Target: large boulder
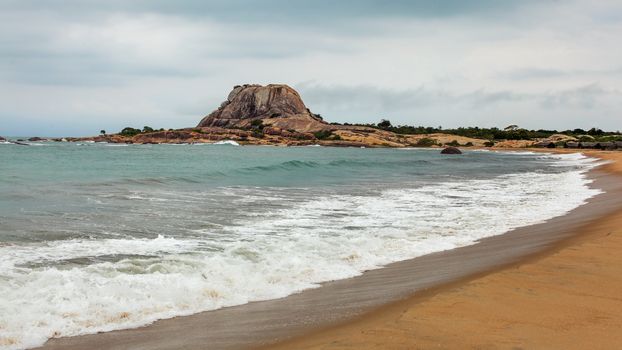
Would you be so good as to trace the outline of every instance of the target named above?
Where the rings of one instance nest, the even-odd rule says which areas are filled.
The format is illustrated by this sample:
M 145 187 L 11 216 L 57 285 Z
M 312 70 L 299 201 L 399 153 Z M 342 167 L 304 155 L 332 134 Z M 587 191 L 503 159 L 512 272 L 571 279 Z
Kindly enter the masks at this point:
M 462 153 L 459 148 L 453 147 L 445 147 L 441 152 L 441 154 L 462 154 Z
M 202 119 L 198 125 L 200 127 L 251 128 L 254 120 L 262 120 L 264 124 L 273 125 L 280 128 L 301 131 L 319 130 L 328 126 L 319 117 L 311 113 L 302 100 L 299 94 L 289 86 L 280 84 L 263 85 L 247 85 L 236 86 L 229 94 L 227 100 L 223 102 L 219 108 Z
M 4 137 L 0 136 L 0 141 L 6 141 L 6 139 Z

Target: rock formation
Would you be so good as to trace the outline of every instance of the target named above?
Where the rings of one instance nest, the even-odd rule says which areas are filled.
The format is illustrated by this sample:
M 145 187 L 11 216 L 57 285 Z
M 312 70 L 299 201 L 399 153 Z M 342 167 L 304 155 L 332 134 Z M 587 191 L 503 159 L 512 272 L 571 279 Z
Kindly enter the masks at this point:
M 294 130 L 300 132 L 311 132 L 325 129 L 328 125 L 318 116 L 312 114 L 303 102 L 299 94 L 289 86 L 281 84 L 271 84 L 266 86 L 258 85 L 249 85 L 235 86 L 228 96 L 227 100 L 223 102 L 219 108 L 202 119 L 197 127 L 251 128 L 253 121 L 261 120 L 263 124 L 286 130 Z
M 450 142 L 483 147 L 488 140 L 474 139 L 450 134 L 400 134 L 367 125 L 331 124 L 324 122 L 320 116 L 312 113 L 306 106 L 297 92 L 289 86 L 281 84 L 263 85 L 247 85 L 235 86 L 220 107 L 202 119 L 196 127 L 179 129 L 155 130 L 146 127 L 142 130 L 130 128 L 134 132 L 130 133 L 107 134 L 83 138 L 51 139 L 55 141 L 87 141 L 117 143 L 156 144 L 164 143 L 171 144 L 209 143 L 234 141 L 242 145 L 272 145 L 295 146 L 319 145 L 345 147 L 420 147 L 422 139 L 431 138 L 434 144 L 446 144 Z
M 458 148 L 454 147 L 445 147 L 441 152 L 441 154 L 462 154 L 462 153 Z

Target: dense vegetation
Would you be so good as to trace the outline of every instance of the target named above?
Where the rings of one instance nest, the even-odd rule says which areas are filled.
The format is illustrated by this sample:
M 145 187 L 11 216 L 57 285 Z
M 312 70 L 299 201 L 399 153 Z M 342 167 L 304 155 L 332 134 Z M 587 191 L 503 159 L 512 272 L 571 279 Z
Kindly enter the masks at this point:
M 130 127 L 127 127 L 123 129 L 119 133 L 119 135 L 124 136 L 130 137 L 143 133 L 150 133 L 156 131 L 156 130 L 148 126 L 144 126 L 142 130 Z M 158 130 L 160 131 L 164 131 L 164 129 L 162 128 Z
M 619 131 L 615 132 L 607 132 L 597 128 L 593 128 L 588 130 L 581 129 L 565 130 L 564 131 L 539 129 L 540 130 L 529 130 L 520 128 L 516 125 L 511 125 L 503 129 L 495 128 L 465 127 L 450 129 L 444 129 L 441 127 L 432 127 L 401 125 L 393 126 L 389 120 L 382 119 L 378 124 L 362 124 L 362 125 L 393 132 L 399 134 L 422 134 L 443 133 L 473 138 L 493 140 L 530 140 L 540 138 L 547 138 L 555 134 L 563 134 L 577 138 L 583 141 L 622 141 L 622 136 Z M 351 125 L 347 123 L 343 125 Z

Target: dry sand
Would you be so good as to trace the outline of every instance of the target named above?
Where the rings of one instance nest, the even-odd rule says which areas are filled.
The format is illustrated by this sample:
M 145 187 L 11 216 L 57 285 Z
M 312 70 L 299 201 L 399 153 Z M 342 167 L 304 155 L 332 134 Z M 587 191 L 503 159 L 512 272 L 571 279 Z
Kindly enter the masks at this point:
M 508 349 L 621 349 L 622 344 L 622 213 L 619 210 L 577 228 L 577 235 L 562 241 L 555 247 L 521 262 L 488 274 L 438 287 L 378 309 L 342 325 L 314 332 L 267 348 L 272 349 Z M 622 174 L 622 152 L 585 152 L 615 162 L 600 168 L 610 172 Z

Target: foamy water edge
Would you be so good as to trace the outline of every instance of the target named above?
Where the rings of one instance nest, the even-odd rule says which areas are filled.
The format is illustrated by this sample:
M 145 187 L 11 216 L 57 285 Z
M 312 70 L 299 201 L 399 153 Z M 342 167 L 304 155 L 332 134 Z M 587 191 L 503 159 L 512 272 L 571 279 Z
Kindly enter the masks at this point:
M 557 158 L 560 165 L 576 165 L 578 169 L 560 174 L 540 174 L 536 173 L 504 175 L 494 180 L 502 183 L 496 185 L 490 180 L 477 180 L 440 184 L 414 189 L 386 190 L 378 197 L 339 196 L 320 198 L 258 220 L 252 227 L 238 226 L 235 233 L 251 241 L 233 243 L 225 256 L 196 256 L 207 248 L 204 241 L 161 237 L 154 239 L 127 239 L 71 240 L 51 242 L 34 250 L 27 246 L 0 246 L 0 270 L 16 274 L 18 282 L 1 292 L 6 296 L 0 302 L 0 347 L 10 349 L 38 346 L 51 337 L 70 336 L 144 326 L 159 319 L 181 316 L 261 300 L 280 298 L 306 289 L 318 287 L 321 282 L 357 276 L 367 270 L 434 252 L 470 245 L 483 238 L 504 233 L 518 227 L 536 224 L 567 213 L 601 192 L 590 188 L 586 172 L 597 165 L 594 159 L 579 155 L 542 155 Z M 87 255 L 119 254 L 154 256 L 163 251 L 172 255 L 168 265 L 154 258 L 153 263 L 129 259 L 113 262 L 105 262 L 78 269 L 46 268 L 26 274 L 23 266 L 33 262 L 78 259 Z M 268 233 L 295 225 L 312 230 L 299 237 L 271 237 Z M 444 208 L 442 223 L 432 220 L 440 208 Z M 406 230 L 420 230 L 424 237 L 409 235 Z M 348 209 L 356 207 L 358 216 L 351 220 Z M 514 195 L 509 202 L 495 202 L 496 198 L 509 196 Z M 366 236 L 360 236 L 363 229 L 379 231 Z M 337 228 L 343 235 L 331 236 L 331 228 Z M 439 203 L 439 193 L 445 194 L 447 202 Z M 317 218 L 329 218 L 318 228 Z M 267 251 L 271 254 L 269 261 L 260 255 Z M 331 217 L 332 213 L 344 213 L 342 217 Z M 469 225 L 474 218 L 478 227 Z M 469 212 L 459 211 L 466 206 Z

